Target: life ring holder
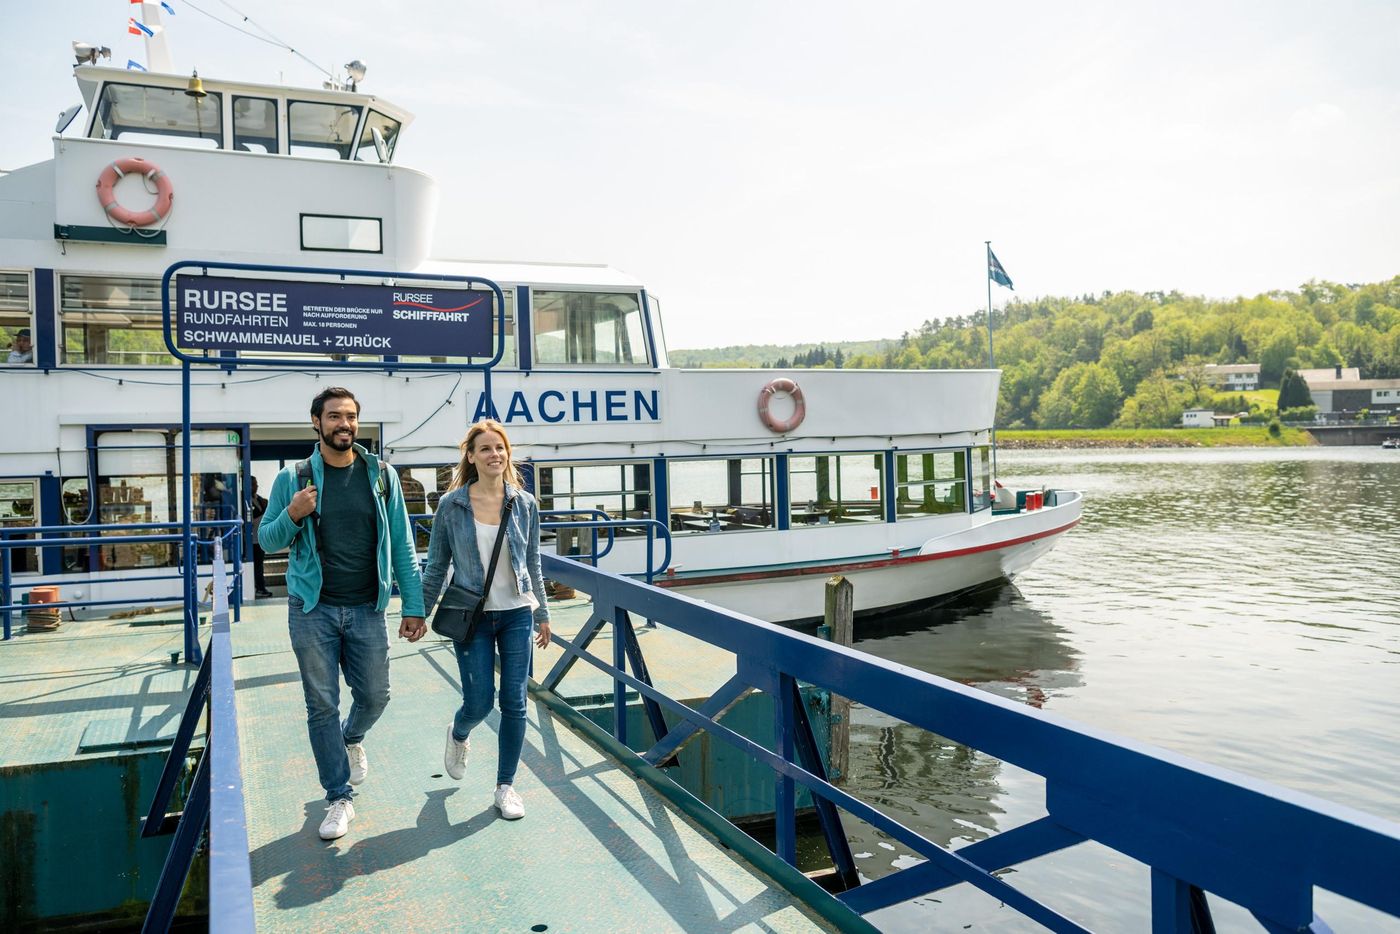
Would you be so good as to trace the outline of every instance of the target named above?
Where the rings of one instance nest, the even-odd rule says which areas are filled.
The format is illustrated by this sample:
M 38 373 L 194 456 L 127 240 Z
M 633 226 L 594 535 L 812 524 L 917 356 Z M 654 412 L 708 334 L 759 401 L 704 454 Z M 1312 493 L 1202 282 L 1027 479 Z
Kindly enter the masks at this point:
M 794 380 L 787 378 L 777 378 L 768 382 L 758 394 L 758 413 L 761 420 L 768 429 L 779 434 L 786 434 L 797 428 L 805 418 L 805 399 L 802 391 Z M 780 421 L 774 418 L 769 409 L 770 403 L 774 395 L 780 392 L 786 393 L 792 398 L 794 405 L 794 412 L 788 419 Z
M 161 230 L 169 217 L 173 206 L 173 186 L 168 176 L 155 164 L 139 157 L 128 157 L 114 161 L 104 168 L 96 183 L 98 199 L 112 225 L 152 238 Z M 117 201 L 114 189 L 117 182 L 128 174 L 138 174 L 149 192 L 157 196 L 155 203 L 149 210 L 138 212 L 125 208 Z M 156 230 L 142 230 L 157 225 Z

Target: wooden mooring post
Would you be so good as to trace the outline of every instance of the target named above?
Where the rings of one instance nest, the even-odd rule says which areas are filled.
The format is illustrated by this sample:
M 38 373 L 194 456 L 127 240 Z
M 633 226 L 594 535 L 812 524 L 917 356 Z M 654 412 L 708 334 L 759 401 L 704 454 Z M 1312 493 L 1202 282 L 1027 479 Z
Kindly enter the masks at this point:
M 853 643 L 853 585 L 848 579 L 839 575 L 828 579 L 825 590 L 824 622 L 818 631 L 821 637 L 850 648 Z M 830 696 L 829 737 L 829 769 L 833 784 L 845 779 L 849 769 L 849 734 L 850 700 L 832 692 Z

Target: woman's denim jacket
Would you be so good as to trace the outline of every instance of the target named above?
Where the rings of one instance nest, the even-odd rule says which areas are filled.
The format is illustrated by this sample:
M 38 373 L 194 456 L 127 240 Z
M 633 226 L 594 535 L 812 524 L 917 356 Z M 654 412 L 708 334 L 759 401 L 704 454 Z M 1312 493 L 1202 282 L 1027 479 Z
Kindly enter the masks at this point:
M 432 526 L 426 567 L 423 576 L 423 600 L 429 617 L 438 599 L 449 562 L 454 566 L 453 583 L 477 593 L 485 593 L 485 570 L 477 543 L 475 523 L 467 487 L 462 487 L 445 494 L 439 502 Z M 517 593 L 533 592 L 538 605 L 533 614 L 535 622 L 546 622 L 549 618 L 540 560 L 540 522 L 537 502 L 529 492 L 506 483 L 506 495 L 513 501 L 505 545 L 502 549 L 501 562 L 509 561 L 515 580 Z

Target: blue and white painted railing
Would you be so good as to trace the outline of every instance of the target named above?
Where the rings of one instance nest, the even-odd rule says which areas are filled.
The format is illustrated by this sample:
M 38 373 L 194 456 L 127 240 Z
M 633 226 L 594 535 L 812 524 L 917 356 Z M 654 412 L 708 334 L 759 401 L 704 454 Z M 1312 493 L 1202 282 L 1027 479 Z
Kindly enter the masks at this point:
M 212 634 L 141 833 L 145 838 L 174 832 L 171 846 L 146 917 L 142 932 L 164 932 L 170 928 L 193 858 L 208 830 L 210 931 L 246 934 L 255 930 L 246 818 L 235 697 L 227 579 L 221 544 L 215 546 Z M 187 784 L 183 807 L 177 819 L 167 813 L 176 786 L 181 784 L 192 739 L 200 721 L 207 713 L 208 733 L 192 778 Z
M 577 529 L 591 531 L 591 548 L 588 552 L 573 557 L 594 565 L 611 551 L 615 543 L 614 530 L 643 528 L 646 538 L 644 571 L 641 575 L 649 584 L 670 566 L 672 555 L 672 542 L 670 530 L 665 523 L 655 519 L 642 518 L 630 519 L 611 519 L 603 510 L 545 510 L 541 512 L 541 530 L 550 531 Z M 664 547 L 663 556 L 658 566 L 654 559 L 654 544 L 658 539 Z M 606 533 L 606 544 L 600 548 L 599 531 Z
M 0 528 L 0 623 L 5 641 L 12 638 L 12 613 L 37 607 L 14 602 L 15 591 L 28 591 L 40 586 L 81 587 L 89 589 L 96 583 L 134 583 L 164 580 L 184 580 L 187 575 L 172 568 L 166 573 L 140 574 L 117 572 L 106 574 L 85 574 L 77 578 L 60 575 L 37 575 L 14 578 L 11 555 L 14 550 L 151 543 L 183 543 L 186 534 L 176 531 L 159 531 L 183 529 L 183 522 L 156 523 L 64 525 Z M 234 555 L 233 574 L 236 580 L 240 574 L 241 537 L 243 525 L 240 519 L 192 521 L 192 531 L 219 532 L 210 540 L 193 539 L 193 548 L 210 547 L 215 542 L 230 542 L 229 551 Z M 45 603 L 43 609 L 58 609 L 167 603 L 180 598 L 167 595 L 157 597 L 87 598 Z M 197 634 L 192 627 L 197 615 L 186 613 L 185 653 L 187 661 L 196 665 L 200 661 Z M 241 590 L 234 587 L 233 611 L 236 620 L 241 609 Z M 212 573 L 196 575 L 198 580 L 210 577 Z
M 994 872 L 1093 839 L 1151 867 L 1151 921 L 1157 933 L 1213 930 L 1203 890 L 1247 908 L 1269 932 L 1329 930 L 1313 912 L 1314 886 L 1400 917 L 1400 825 L 1068 721 L 999 697 L 555 556 L 545 555 L 545 575 L 592 596 L 591 620 L 572 641 L 556 636 L 566 655 L 533 690 L 552 707 L 568 706 L 553 690 L 572 663 L 585 661 L 614 678 L 614 739 L 627 745 L 624 697 L 629 688 L 672 715 L 670 727 L 651 719 L 655 742 L 630 765 L 640 773 L 672 755 L 700 731 L 736 746 L 771 767 L 776 775 L 776 855 L 795 866 L 795 786 L 810 788 L 820 811 L 838 808 L 885 832 L 927 861 L 841 893 L 840 899 L 859 916 L 960 883 L 971 884 L 1053 931 L 1078 932 L 1086 929 L 1051 906 L 1017 889 Z M 1047 815 L 953 852 L 829 782 L 810 748 L 797 683 L 813 684 L 1044 777 Z M 737 673 L 696 710 L 656 690 L 629 653 L 631 618 L 634 613 L 735 654 Z M 753 689 L 774 697 L 774 749 L 755 743 L 719 723 L 724 710 Z M 824 821 L 837 870 L 852 879 L 843 838 Z M 611 659 L 589 654 L 588 645 L 606 625 L 614 627 Z M 592 725 L 575 717 L 570 722 L 587 731 Z

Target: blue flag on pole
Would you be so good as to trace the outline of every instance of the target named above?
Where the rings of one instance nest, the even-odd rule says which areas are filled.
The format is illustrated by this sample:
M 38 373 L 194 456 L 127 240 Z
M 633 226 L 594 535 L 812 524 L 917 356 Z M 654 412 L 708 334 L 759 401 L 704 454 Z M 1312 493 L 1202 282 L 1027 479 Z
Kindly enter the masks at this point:
M 988 275 L 991 280 L 999 285 L 1006 287 L 1014 291 L 1014 287 L 1012 281 L 995 255 L 989 248 L 988 251 Z

